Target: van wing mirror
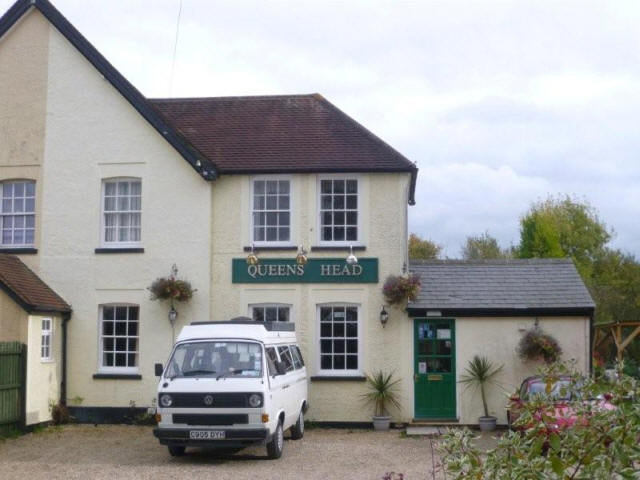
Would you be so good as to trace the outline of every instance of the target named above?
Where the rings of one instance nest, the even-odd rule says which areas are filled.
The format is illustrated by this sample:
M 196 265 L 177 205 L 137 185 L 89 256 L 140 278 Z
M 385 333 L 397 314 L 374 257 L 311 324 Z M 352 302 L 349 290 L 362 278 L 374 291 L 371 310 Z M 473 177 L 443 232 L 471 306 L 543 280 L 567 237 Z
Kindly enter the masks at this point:
M 162 376 L 163 372 L 163 366 L 161 363 L 157 363 L 154 365 L 155 371 L 155 376 L 160 377 Z

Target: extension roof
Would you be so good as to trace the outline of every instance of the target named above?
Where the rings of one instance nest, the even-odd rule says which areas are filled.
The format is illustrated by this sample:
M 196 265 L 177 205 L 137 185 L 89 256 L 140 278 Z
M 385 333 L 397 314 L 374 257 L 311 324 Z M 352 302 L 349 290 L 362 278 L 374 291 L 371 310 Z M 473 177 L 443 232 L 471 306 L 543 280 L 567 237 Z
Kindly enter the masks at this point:
M 71 308 L 68 304 L 17 257 L 12 255 L 0 254 L 0 287 L 20 306 L 29 313 L 67 313 L 71 312 Z
M 429 310 L 440 311 L 443 316 L 484 315 L 592 315 L 596 306 L 573 263 L 570 259 L 515 259 L 502 260 L 460 261 L 456 260 L 434 261 L 412 261 L 410 271 L 419 275 L 421 279 L 421 289 L 417 299 L 409 304 L 407 308 L 411 314 L 423 315 Z

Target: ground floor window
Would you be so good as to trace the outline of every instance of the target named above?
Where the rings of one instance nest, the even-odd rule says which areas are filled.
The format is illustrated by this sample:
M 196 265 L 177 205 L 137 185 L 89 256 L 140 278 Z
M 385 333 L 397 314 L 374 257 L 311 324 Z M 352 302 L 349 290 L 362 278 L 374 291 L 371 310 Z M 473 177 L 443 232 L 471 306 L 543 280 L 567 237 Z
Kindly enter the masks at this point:
M 359 341 L 359 307 L 355 305 L 342 305 L 322 305 L 318 307 L 320 335 L 319 334 L 320 369 L 322 373 L 341 375 L 354 374 L 358 373 L 360 361 L 359 356 L 360 352 Z
M 46 361 L 52 360 L 52 319 L 48 318 L 43 318 L 41 321 L 41 360 Z
M 265 322 L 263 321 L 272 322 L 280 322 L 291 321 L 291 306 L 286 304 L 256 304 L 254 305 L 250 305 L 251 314 L 254 321 Z
M 139 337 L 139 307 L 132 305 L 103 305 L 100 309 L 100 370 L 104 372 L 138 372 Z

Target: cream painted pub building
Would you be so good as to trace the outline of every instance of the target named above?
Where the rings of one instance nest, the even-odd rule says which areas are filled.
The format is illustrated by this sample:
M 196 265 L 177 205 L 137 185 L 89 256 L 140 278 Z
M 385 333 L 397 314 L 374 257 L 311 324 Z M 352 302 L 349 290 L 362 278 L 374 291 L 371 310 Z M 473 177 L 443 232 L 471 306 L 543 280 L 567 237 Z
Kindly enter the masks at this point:
M 60 366 L 52 390 L 42 391 L 48 402 L 65 401 L 80 421 L 120 420 L 137 409 L 153 405 L 156 387 L 153 364 L 166 361 L 174 339 L 166 302 L 151 301 L 147 286 L 177 265 L 179 277 L 189 280 L 197 290 L 190 302 L 177 305 L 177 328 L 194 321 L 221 320 L 247 315 L 257 321 L 295 322 L 310 378 L 310 419 L 328 422 L 370 422 L 371 412 L 361 403 L 365 374 L 379 369 L 394 371 L 401 380 L 403 410 L 392 412 L 398 422 L 420 417 L 453 419 L 472 424 L 478 411 L 454 382 L 469 356 L 492 345 L 474 343 L 474 331 L 511 332 L 500 344 L 515 346 L 522 325 L 549 316 L 548 329 L 557 333 L 584 370 L 588 370 L 590 321 L 594 306 L 572 265 L 545 273 L 581 292 L 567 304 L 546 303 L 544 308 L 491 309 L 495 294 L 457 321 L 463 310 L 447 309 L 426 295 L 424 303 L 401 309 L 386 306 L 381 287 L 387 275 L 407 273 L 407 208 L 414 203 L 417 169 L 415 165 L 318 94 L 254 97 L 146 99 L 46 0 L 19 0 L 0 20 L 0 127 L 1 255 L 14 257 L 71 307 L 52 327 L 54 351 L 46 361 Z M 444 362 L 422 356 L 424 333 L 434 315 L 441 317 L 432 332 L 441 331 Z M 25 414 L 32 424 L 50 420 L 43 408 Z M 524 274 L 522 294 L 526 302 L 528 275 L 516 261 L 514 268 Z M 8 324 L 12 310 L 3 303 L 0 326 Z M 416 266 L 423 279 L 423 292 L 429 292 L 429 273 Z M 449 406 L 444 412 L 431 404 L 434 395 Z M 520 381 L 526 367 L 509 374 L 512 384 Z M 508 280 L 495 288 L 508 296 Z M 385 327 L 381 322 L 382 308 L 390 315 Z M 306 265 L 296 262 L 299 253 L 307 257 Z M 256 265 L 246 262 L 249 255 L 258 257 Z M 357 256 L 357 263 L 346 262 L 349 254 Z M 503 414 L 496 398 L 495 413 Z M 449 390 L 440 388 L 446 376 Z M 4 291 L 12 289 L 0 279 Z

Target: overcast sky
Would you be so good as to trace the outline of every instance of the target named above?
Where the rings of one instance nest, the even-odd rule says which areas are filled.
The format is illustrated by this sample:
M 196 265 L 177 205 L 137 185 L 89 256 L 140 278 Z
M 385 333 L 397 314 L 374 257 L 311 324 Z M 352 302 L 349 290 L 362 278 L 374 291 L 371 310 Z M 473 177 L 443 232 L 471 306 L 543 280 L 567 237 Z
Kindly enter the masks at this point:
M 410 208 L 410 230 L 441 244 L 447 257 L 457 257 L 466 236 L 487 231 L 505 246 L 518 242 L 518 218 L 535 201 L 554 194 L 570 194 L 589 201 L 616 233 L 613 245 L 640 256 L 640 1 L 507 1 L 373 2 L 292 1 L 275 3 L 239 1 L 183 0 L 173 86 L 170 77 L 180 0 L 54 0 L 55 5 L 136 87 L 149 97 L 320 93 L 420 166 L 415 206 Z M 14 2 L 0 0 L 0 10 L 4 11 Z

